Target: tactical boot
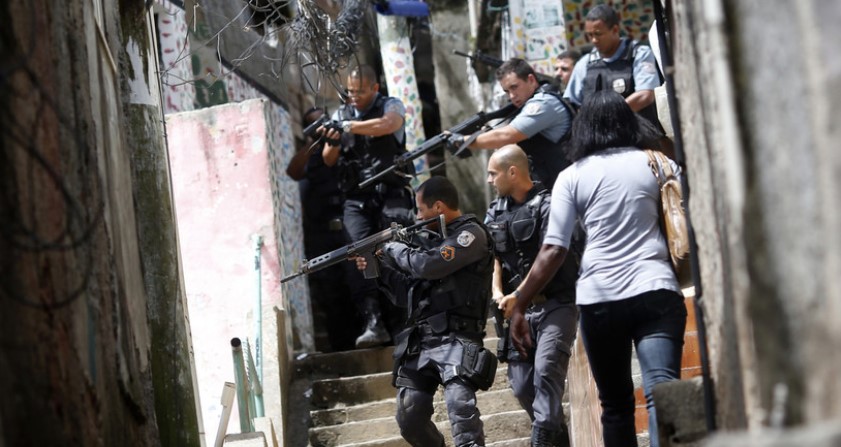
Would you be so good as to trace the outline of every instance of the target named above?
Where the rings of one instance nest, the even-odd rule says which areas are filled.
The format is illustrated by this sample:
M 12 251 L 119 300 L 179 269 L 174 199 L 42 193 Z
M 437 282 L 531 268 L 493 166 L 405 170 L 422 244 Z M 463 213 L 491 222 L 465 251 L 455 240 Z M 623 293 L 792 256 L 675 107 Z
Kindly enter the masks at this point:
M 565 426 L 563 426 L 561 431 L 557 431 L 544 429 L 533 425 L 531 439 L 531 447 L 570 447 L 567 430 Z
M 366 322 L 365 331 L 356 339 L 355 344 L 357 349 L 374 347 L 386 344 L 391 340 L 390 336 L 384 325 L 378 303 L 375 299 L 368 298 L 365 304 L 365 316 Z

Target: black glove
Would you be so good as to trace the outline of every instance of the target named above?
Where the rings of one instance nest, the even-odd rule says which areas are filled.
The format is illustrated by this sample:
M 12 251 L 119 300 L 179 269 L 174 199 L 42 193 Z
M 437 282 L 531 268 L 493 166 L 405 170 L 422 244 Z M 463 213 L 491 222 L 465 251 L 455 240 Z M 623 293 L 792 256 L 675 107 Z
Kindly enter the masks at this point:
M 450 133 L 447 142 L 447 149 L 454 155 L 460 158 L 468 158 L 472 156 L 472 153 L 467 147 L 460 151 L 459 150 L 464 143 L 467 138 L 465 135 L 458 133 Z

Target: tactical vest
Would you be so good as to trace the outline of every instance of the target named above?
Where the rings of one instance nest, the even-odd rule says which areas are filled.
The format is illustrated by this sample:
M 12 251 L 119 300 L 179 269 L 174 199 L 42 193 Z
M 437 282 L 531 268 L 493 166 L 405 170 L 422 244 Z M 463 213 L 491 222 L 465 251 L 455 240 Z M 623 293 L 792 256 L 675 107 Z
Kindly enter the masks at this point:
M 544 202 L 550 200 L 550 192 L 544 188 L 533 195 L 529 200 L 519 207 L 512 206 L 510 197 L 498 198 L 491 206 L 490 220 L 487 225 L 494 241 L 495 252 L 503 267 L 503 288 L 507 293 L 513 291 L 526 276 L 542 245 L 541 234 L 543 219 L 541 212 Z M 578 266 L 577 257 L 573 255 L 574 250 L 569 250 L 568 258 L 542 291 L 550 299 L 559 299 L 565 302 L 575 302 L 575 284 L 578 274 Z
M 582 94 L 584 98 L 597 91 L 606 90 L 614 90 L 626 98 L 636 91 L 633 73 L 633 67 L 636 48 L 643 44 L 623 38 L 625 45 L 624 52 L 621 57 L 609 63 L 599 57 L 599 51 L 595 49 L 587 55 L 588 59 L 586 75 L 583 82 Z M 657 116 L 656 104 L 652 103 L 637 113 L 651 122 L 662 131 L 662 127 Z
M 471 225 L 479 228 L 485 233 L 488 245 L 486 258 L 459 270 L 439 280 L 425 280 L 415 285 L 413 292 L 419 299 L 413 299 L 412 312 L 415 321 L 428 324 L 438 333 L 451 332 L 483 332 L 488 315 L 494 257 L 493 252 L 492 238 L 481 222 L 471 215 L 465 215 L 465 219 L 456 226 L 448 227 L 447 231 L 456 233 Z
M 358 189 L 358 184 L 394 164 L 395 157 L 405 152 L 405 142 L 402 143 L 391 133 L 383 136 L 376 137 L 352 134 L 350 142 L 343 139 L 342 153 L 339 162 L 339 180 L 341 189 L 348 194 L 373 192 L 379 183 L 398 188 L 405 188 L 409 183 L 408 179 L 395 173 L 388 174 L 376 184 L 370 186 L 363 191 Z M 350 120 L 364 121 L 382 117 L 385 112 L 385 104 L 388 97 L 379 95 L 369 110 L 363 115 L 358 118 L 354 117 L 355 113 L 352 106 L 346 105 L 339 108 L 338 113 L 339 121 Z
M 529 160 L 530 172 L 534 180 L 538 180 L 550 190 L 551 190 L 558 175 L 561 171 L 570 165 L 566 155 L 565 145 L 569 138 L 572 120 L 575 115 L 575 110 L 569 104 L 558 92 L 554 92 L 542 85 L 535 93 L 542 92 L 558 99 L 568 111 L 570 120 L 570 128 L 557 142 L 553 142 L 540 133 L 518 143 L 527 155 Z

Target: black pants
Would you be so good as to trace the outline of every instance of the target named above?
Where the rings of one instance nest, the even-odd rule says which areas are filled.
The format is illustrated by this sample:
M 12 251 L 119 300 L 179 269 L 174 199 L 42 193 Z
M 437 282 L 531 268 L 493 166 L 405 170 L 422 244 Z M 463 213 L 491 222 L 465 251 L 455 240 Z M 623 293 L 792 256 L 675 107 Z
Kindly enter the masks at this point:
M 361 322 L 355 312 L 355 305 L 349 300 L 350 290 L 348 279 L 351 269 L 345 265 L 335 265 L 314 273 L 308 276 L 313 317 L 317 332 L 326 331 L 329 346 L 317 346 L 318 350 L 328 352 L 354 349 L 354 340 L 358 333 Z M 304 227 L 305 251 L 308 260 L 346 245 L 345 235 L 340 226 L 333 225 L 332 229 L 328 218 L 326 222 L 305 222 Z M 334 219 L 341 219 L 340 215 Z
M 382 230 L 393 221 L 404 225 L 413 223 L 413 209 L 414 199 L 409 188 L 391 188 L 382 194 L 375 192 L 363 194 L 349 194 L 345 202 L 343 217 L 346 236 L 348 243 L 356 242 Z M 384 316 L 390 321 L 389 330 L 393 335 L 400 329 L 398 321 L 402 319 L 402 313 L 393 308 L 387 300 L 381 299 L 375 279 L 365 279 L 361 272 L 356 270 L 349 274 L 348 281 L 351 287 L 351 298 L 361 313 L 365 312 L 366 300 L 374 299 L 380 302 L 381 309 L 385 309 Z

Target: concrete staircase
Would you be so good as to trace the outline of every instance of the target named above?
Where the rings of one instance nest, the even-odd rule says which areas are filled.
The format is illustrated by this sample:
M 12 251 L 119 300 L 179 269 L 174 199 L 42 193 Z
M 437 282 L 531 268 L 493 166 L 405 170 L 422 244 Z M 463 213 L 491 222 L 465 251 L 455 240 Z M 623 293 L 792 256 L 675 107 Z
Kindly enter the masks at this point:
M 396 409 L 396 389 L 391 386 L 392 347 L 324 354 L 316 354 L 297 359 L 294 364 L 295 377 L 291 391 L 290 435 L 288 441 L 292 447 L 406 447 L 410 445 L 401 438 L 394 416 Z M 528 447 L 531 430 L 531 423 L 526 412 L 520 408 L 508 385 L 506 364 L 500 364 L 492 388 L 477 394 L 478 406 L 481 412 L 488 447 Z M 444 435 L 448 447 L 453 445 L 442 390 L 435 395 L 433 420 Z M 497 339 L 489 336 L 485 341 L 485 347 L 495 352 Z M 486 333 L 493 334 L 490 321 Z

